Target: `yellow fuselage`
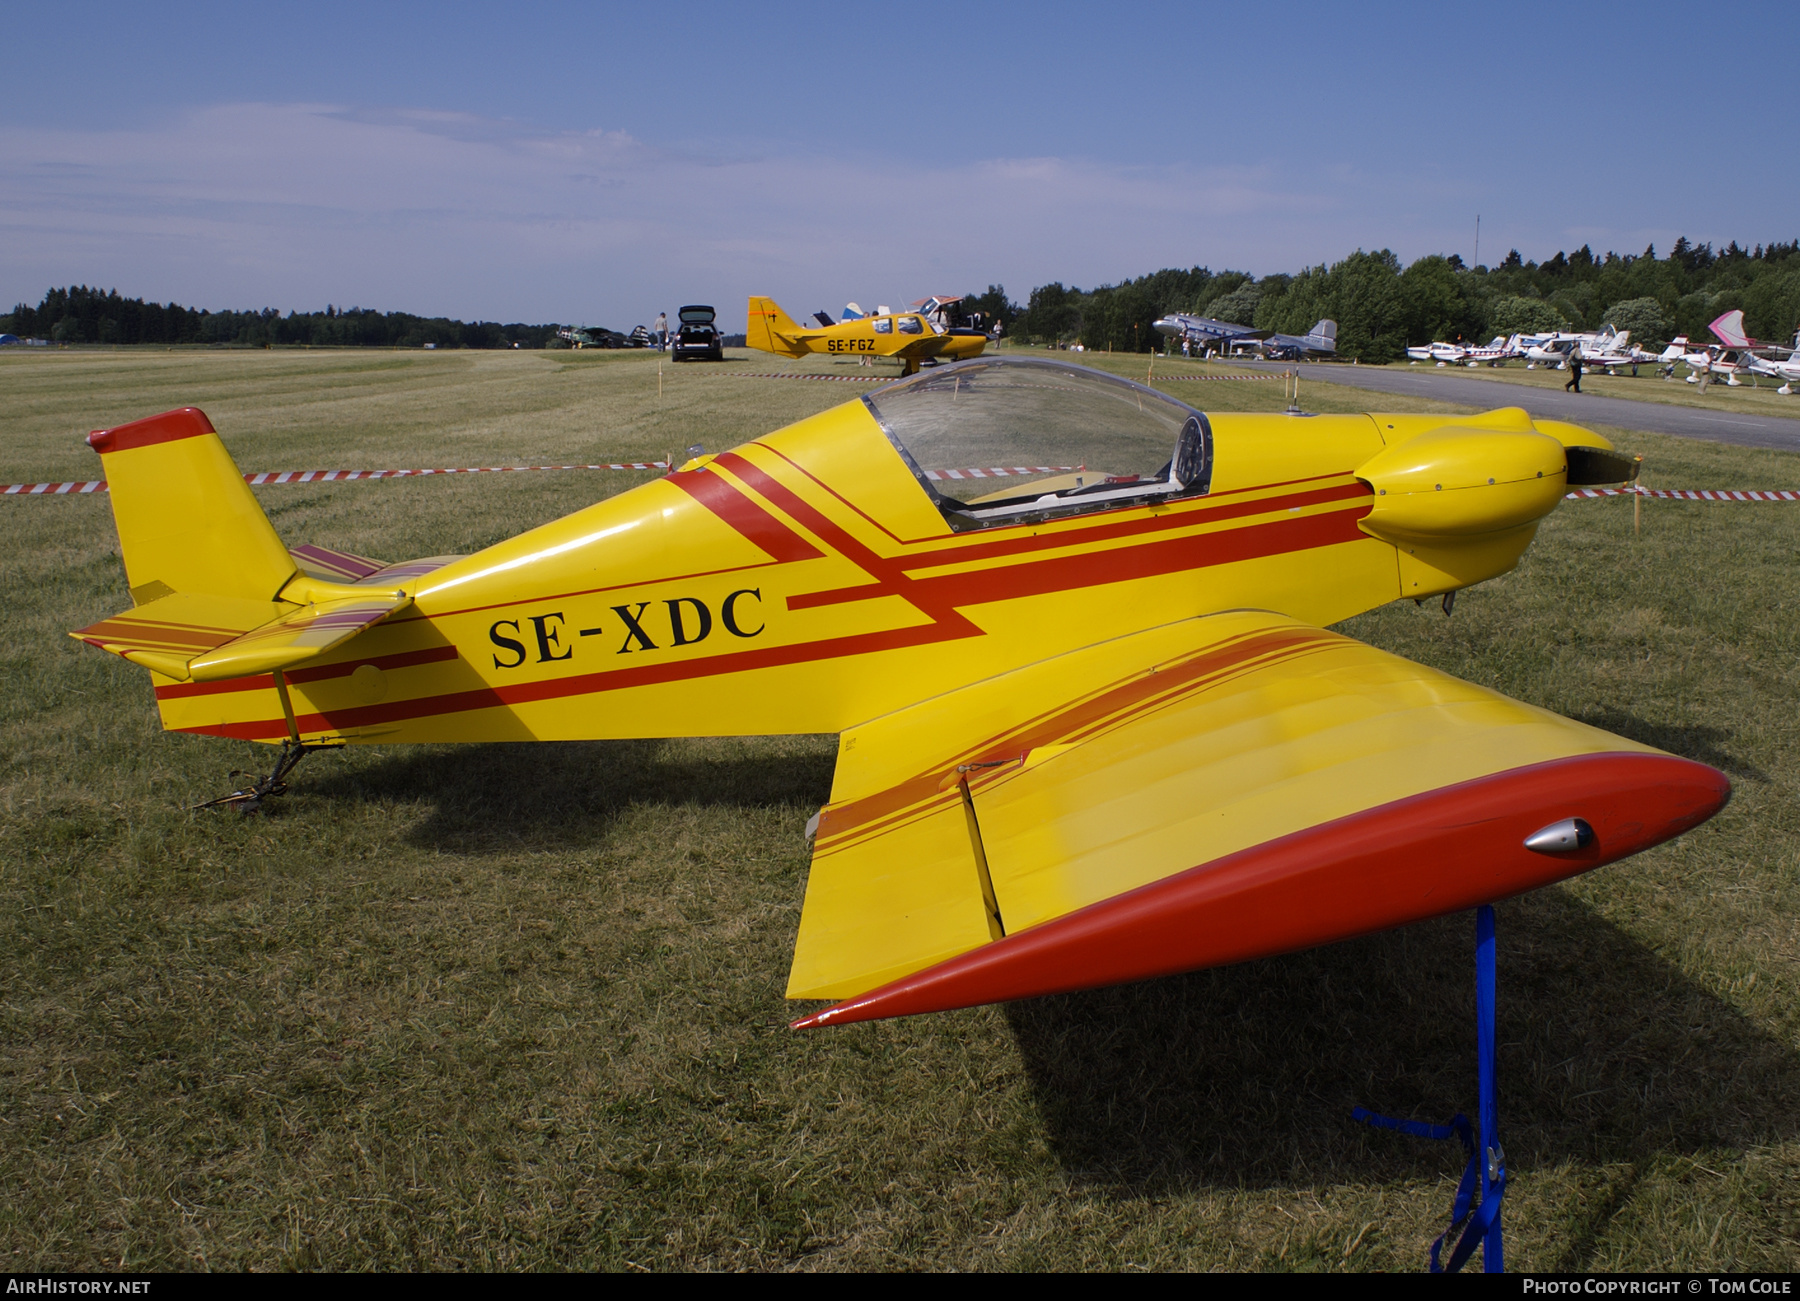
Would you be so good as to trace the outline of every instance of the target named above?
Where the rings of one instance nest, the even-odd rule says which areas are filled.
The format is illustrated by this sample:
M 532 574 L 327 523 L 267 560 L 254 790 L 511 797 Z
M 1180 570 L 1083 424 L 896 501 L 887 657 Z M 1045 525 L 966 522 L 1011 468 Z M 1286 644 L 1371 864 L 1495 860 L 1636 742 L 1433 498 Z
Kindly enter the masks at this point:
M 1220 415 L 1211 418 L 1217 454 L 1206 495 L 958 533 L 952 530 L 862 402 L 853 401 L 413 579 L 412 606 L 286 676 L 298 730 L 305 738 L 376 742 L 479 741 L 838 732 L 934 695 L 1101 641 L 1218 610 L 1262 608 L 1320 627 L 1403 596 L 1433 596 L 1507 571 L 1565 489 L 1564 444 L 1605 445 L 1584 430 L 1531 422 L 1521 410 L 1478 417 Z M 168 728 L 276 742 L 289 732 L 274 680 L 266 674 L 213 682 L 156 680 L 162 718 Z
M 918 312 L 876 315 L 841 321 L 825 327 L 805 327 L 792 320 L 772 299 L 752 297 L 748 303 L 747 346 L 795 358 L 811 354 L 892 358 L 900 360 L 907 375 L 917 371 L 921 362 L 928 360 L 959 361 L 979 356 L 986 345 L 985 335 L 947 332 Z

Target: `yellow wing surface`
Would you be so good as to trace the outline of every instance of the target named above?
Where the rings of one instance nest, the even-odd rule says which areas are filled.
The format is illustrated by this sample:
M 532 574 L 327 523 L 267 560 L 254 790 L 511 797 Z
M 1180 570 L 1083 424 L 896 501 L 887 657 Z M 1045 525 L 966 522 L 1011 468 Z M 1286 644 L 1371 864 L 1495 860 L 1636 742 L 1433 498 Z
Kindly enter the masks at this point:
M 844 733 L 831 803 L 821 812 L 788 997 L 850 1000 L 801 1024 L 920 1012 L 1129 980 L 1307 947 L 1506 897 L 1635 852 L 1705 820 L 1730 793 L 1722 775 L 1385 653 L 1341 635 L 1264 612 L 1241 611 L 1191 619 L 1087 648 L 928 700 Z M 1536 832 L 1577 817 L 1585 829 L 1551 853 L 1524 845 Z

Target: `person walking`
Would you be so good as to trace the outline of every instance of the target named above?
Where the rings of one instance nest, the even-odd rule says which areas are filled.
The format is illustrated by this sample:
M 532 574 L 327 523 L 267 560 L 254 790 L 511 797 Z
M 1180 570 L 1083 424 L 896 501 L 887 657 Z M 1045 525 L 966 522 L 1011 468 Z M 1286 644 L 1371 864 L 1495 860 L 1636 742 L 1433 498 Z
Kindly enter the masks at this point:
M 668 323 L 666 312 L 660 312 L 654 324 L 654 334 L 658 351 L 665 351 L 668 338 Z
M 1571 350 L 1566 364 L 1571 376 L 1565 384 L 1565 391 L 1581 392 L 1580 385 L 1583 368 L 1583 362 L 1579 345 L 1575 345 Z
M 1698 392 L 1704 394 L 1711 380 L 1712 369 L 1710 353 L 1703 353 L 1696 369 Z

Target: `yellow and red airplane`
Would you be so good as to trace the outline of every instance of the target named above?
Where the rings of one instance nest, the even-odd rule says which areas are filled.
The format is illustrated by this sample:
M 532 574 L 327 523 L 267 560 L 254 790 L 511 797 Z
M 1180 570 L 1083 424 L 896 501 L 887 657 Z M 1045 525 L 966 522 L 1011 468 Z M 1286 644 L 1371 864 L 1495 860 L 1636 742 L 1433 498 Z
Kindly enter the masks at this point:
M 804 326 L 793 320 L 769 297 L 749 297 L 746 346 L 793 358 L 814 354 L 898 358 L 903 364 L 903 375 L 914 375 L 924 360 L 955 361 L 972 359 L 982 354 L 987 336 L 975 331 L 951 331 L 921 312 L 881 313 L 814 327 Z
M 390 564 L 278 537 L 204 414 L 190 407 L 89 436 L 104 462 L 134 608 L 73 634 L 150 669 L 165 729 L 283 744 L 277 771 L 242 798 L 267 796 L 306 748 L 335 743 L 467 742 L 831 732 L 841 737 L 831 800 L 820 812 L 787 995 L 833 1001 L 799 1025 L 916 1013 L 1140 979 L 1319 945 L 1507 897 L 1625 857 L 1698 825 L 1725 803 L 1731 787 L 1718 771 L 1535 708 L 1364 645 L 1326 626 L 1397 598 L 1444 595 L 1509 571 L 1569 485 L 1627 479 L 1630 464 L 1595 433 L 1511 408 L 1476 416 L 1204 414 L 1147 387 L 1048 359 L 987 358 L 911 377 L 471 555 Z

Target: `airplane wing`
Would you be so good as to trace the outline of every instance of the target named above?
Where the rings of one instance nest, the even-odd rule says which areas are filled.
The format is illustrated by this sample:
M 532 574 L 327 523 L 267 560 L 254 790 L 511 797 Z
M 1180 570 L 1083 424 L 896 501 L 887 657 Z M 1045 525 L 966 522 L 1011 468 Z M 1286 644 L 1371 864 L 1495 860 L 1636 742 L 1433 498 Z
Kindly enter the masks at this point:
M 1730 788 L 1723 774 L 1507 698 L 1333 633 L 1266 612 L 1238 611 L 1191 619 L 1083 649 L 906 708 L 843 734 L 831 803 L 822 809 L 787 996 L 840 1001 L 795 1023 L 801 1027 L 931 1011 L 1111 984 L 1291 951 L 1396 926 L 1522 892 L 1621 858 L 1697 825 L 1726 802 Z

